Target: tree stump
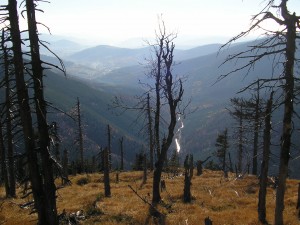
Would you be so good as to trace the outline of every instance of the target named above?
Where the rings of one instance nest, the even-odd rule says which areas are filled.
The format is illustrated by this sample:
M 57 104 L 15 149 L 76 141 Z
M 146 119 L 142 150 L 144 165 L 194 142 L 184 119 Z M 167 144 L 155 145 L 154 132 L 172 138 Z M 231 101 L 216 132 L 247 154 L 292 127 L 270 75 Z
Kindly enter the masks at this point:
M 213 224 L 211 219 L 208 217 L 206 217 L 204 221 L 205 223 L 205 225 L 212 225 Z

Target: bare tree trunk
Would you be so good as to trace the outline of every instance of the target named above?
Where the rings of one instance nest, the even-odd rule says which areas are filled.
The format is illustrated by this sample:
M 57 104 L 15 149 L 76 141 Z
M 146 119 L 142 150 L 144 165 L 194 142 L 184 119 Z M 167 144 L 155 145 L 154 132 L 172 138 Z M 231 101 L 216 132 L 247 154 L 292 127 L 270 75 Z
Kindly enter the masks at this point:
M 155 52 L 156 56 L 156 64 L 154 69 L 155 85 L 156 104 L 154 122 L 154 128 L 155 142 L 156 152 L 157 158 L 160 157 L 160 122 L 161 100 L 161 96 L 162 66 L 163 62 L 162 58 L 164 45 L 164 42 L 166 38 L 165 35 L 165 31 L 163 31 L 163 32 L 157 41 L 158 47 Z
M 150 104 L 150 95 L 148 92 L 147 99 L 147 108 L 148 124 L 149 141 L 149 153 L 150 163 L 149 161 L 150 167 L 150 171 L 153 171 L 153 167 L 154 159 L 153 155 L 154 151 L 153 134 L 152 125 L 152 120 Z
M 3 53 L 4 68 L 5 92 L 6 120 L 6 136 L 7 156 L 8 162 L 5 166 L 6 175 L 8 179 L 8 196 L 12 197 L 16 197 L 16 185 L 14 167 L 15 169 L 14 162 L 13 140 L 12 128 L 11 107 L 12 104 L 11 101 L 10 78 L 9 80 L 9 59 L 7 49 L 4 42 L 4 32 L 3 30 L 2 37 L 1 46 Z
M 160 154 L 158 156 L 158 161 L 156 162 L 153 179 L 153 192 L 152 203 L 154 204 L 158 203 L 161 199 L 160 194 L 159 187 L 161 179 L 161 175 L 163 167 L 164 162 L 166 158 L 167 152 L 173 140 L 174 135 L 174 131 L 177 121 L 176 116 L 176 112 L 178 104 L 182 99 L 183 93 L 182 83 L 179 79 L 179 85 L 178 89 L 177 96 L 174 96 L 174 84 L 173 77 L 171 72 L 171 68 L 173 61 L 173 56 L 174 44 L 169 42 L 168 40 L 163 40 L 167 43 L 166 50 L 163 54 L 164 63 L 166 67 L 166 75 L 164 76 L 164 80 L 165 84 L 164 89 L 165 95 L 168 102 L 170 118 L 170 122 L 169 122 L 167 138 L 163 140 Z
M 204 221 L 205 225 L 213 225 L 213 221 L 208 217 L 206 217 Z
M 58 224 L 57 212 L 56 203 L 56 188 L 54 183 L 53 170 L 53 162 L 50 156 L 49 150 L 50 148 L 50 141 L 47 122 L 47 115 L 46 102 L 44 98 L 43 73 L 43 69 L 39 51 L 39 41 L 37 27 L 37 22 L 35 16 L 35 4 L 33 0 L 26 0 L 27 19 L 28 25 L 28 29 L 30 45 L 32 72 L 34 83 L 34 92 L 35 108 L 37 117 L 38 129 L 40 137 L 39 140 L 39 145 L 41 157 L 41 163 L 43 174 L 43 192 L 44 208 L 45 220 L 39 223 L 53 225 Z
M 27 154 L 28 160 L 28 165 L 31 184 L 35 205 L 38 215 L 38 220 L 40 224 L 47 220 L 44 211 L 44 196 L 43 192 L 42 181 L 39 171 L 37 152 L 35 150 L 34 135 L 32 125 L 31 108 L 30 110 L 28 92 L 24 78 L 24 70 L 23 72 L 24 65 L 22 56 L 21 41 L 18 19 L 17 4 L 16 0 L 9 0 L 8 8 L 9 12 L 10 29 L 13 47 L 12 47 L 14 55 L 13 60 L 15 71 L 15 77 L 18 101 L 24 138 L 25 148 Z
M 105 148 L 104 151 L 104 185 L 105 193 L 105 197 L 111 197 L 110 182 L 109 171 L 110 173 L 109 164 L 109 155 L 108 148 Z
M 272 112 L 273 96 L 273 91 L 270 96 L 270 98 L 267 103 L 267 106 L 265 114 L 265 125 L 264 134 L 263 141 L 264 139 L 263 146 L 263 160 L 261 165 L 260 184 L 259 194 L 258 205 L 258 217 L 262 224 L 268 224 L 267 220 L 266 219 L 266 199 L 267 189 L 268 175 L 269 157 L 270 153 L 271 135 L 271 116 Z
M 192 155 L 187 155 L 184 162 L 185 174 L 184 184 L 184 188 L 183 199 L 184 203 L 190 203 L 191 201 L 191 189 L 190 191 L 191 185 L 191 181 L 192 177 L 191 175 L 191 171 L 193 168 L 192 163 L 191 165 L 192 159 L 189 157 L 192 157 Z
M 111 153 L 112 155 L 111 148 L 111 130 L 110 125 L 107 125 L 107 129 L 108 141 L 108 160 L 109 170 L 113 169 L 112 168 L 112 157 Z
M 5 188 L 6 197 L 9 197 L 10 190 L 9 189 L 9 184 L 7 172 L 6 162 L 6 158 L 4 142 L 2 128 L 2 121 L 0 121 L 0 152 L 1 174 L 1 178 L 2 178 L 4 182 Z
M 238 147 L 238 163 L 237 168 L 239 172 L 242 172 L 243 156 L 243 117 L 244 116 L 240 115 L 239 122 L 239 133 L 238 142 L 239 140 Z M 241 105 L 240 107 L 240 111 L 242 114 L 243 110 L 243 108 Z
M 280 161 L 278 181 L 278 185 L 276 197 L 275 220 L 275 225 L 283 225 L 284 198 L 286 186 L 286 181 L 288 173 L 288 166 L 290 155 L 291 138 L 292 128 L 292 120 L 294 104 L 294 67 L 296 47 L 296 29 L 297 23 L 299 26 L 299 20 L 295 14 L 289 14 L 286 4 L 287 0 L 282 0 L 281 5 L 281 10 L 282 16 L 285 20 L 286 29 L 286 47 L 285 54 L 286 58 L 284 76 L 285 81 L 284 90 L 285 95 L 284 108 L 283 129 L 281 139 L 281 148 Z
M 258 143 L 259 125 L 259 105 L 260 101 L 259 88 L 259 81 L 258 83 L 257 94 L 256 98 L 255 107 L 254 124 L 254 134 L 253 147 L 252 172 L 253 175 L 257 175 L 257 166 L 258 148 Z
M 120 153 L 121 157 L 120 170 L 123 171 L 124 169 L 124 154 L 123 143 L 124 137 L 123 137 L 119 140 L 120 142 Z
M 145 152 L 143 155 L 143 183 L 144 185 L 147 181 L 147 157 Z
M 79 98 L 77 96 L 77 114 L 78 130 L 78 135 L 80 157 L 80 171 L 78 172 L 82 173 L 84 170 L 84 163 L 83 150 L 84 152 L 83 145 L 83 134 L 82 127 L 81 110 Z
M 201 176 L 203 172 L 203 169 L 202 164 L 203 164 L 201 160 L 198 160 L 196 164 L 197 170 L 197 176 Z

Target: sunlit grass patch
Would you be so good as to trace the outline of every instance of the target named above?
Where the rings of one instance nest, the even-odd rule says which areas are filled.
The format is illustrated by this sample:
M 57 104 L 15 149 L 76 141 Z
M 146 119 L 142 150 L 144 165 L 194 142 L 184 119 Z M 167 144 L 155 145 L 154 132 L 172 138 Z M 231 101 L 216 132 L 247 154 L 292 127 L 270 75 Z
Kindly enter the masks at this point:
M 229 178 L 225 179 L 222 172 L 218 171 L 214 171 L 205 170 L 201 176 L 194 175 L 192 181 L 191 191 L 193 198 L 192 202 L 187 204 L 183 204 L 183 198 L 184 176 L 171 177 L 164 173 L 162 178 L 166 181 L 166 191 L 161 192 L 162 203 L 157 206 L 158 210 L 166 216 L 166 225 L 187 225 L 194 225 L 203 224 L 205 218 L 209 216 L 213 220 L 213 224 L 240 225 L 260 225 L 257 218 L 257 209 L 259 185 L 258 179 L 254 176 L 246 176 L 241 179 L 236 179 L 234 174 L 229 174 Z M 88 175 L 84 174 L 76 176 L 70 176 L 71 185 L 58 190 L 57 195 L 57 202 L 58 212 L 62 213 L 64 209 L 67 214 L 75 213 L 82 210 L 85 216 L 85 220 L 80 221 L 82 225 L 90 224 L 113 225 L 127 224 L 136 225 L 145 224 L 146 220 L 149 224 L 154 224 L 153 218 L 149 217 L 149 205 L 144 203 L 129 187 L 129 185 L 143 198 L 150 203 L 152 199 L 152 174 L 148 173 L 148 179 L 146 183 L 142 185 L 143 171 L 137 171 L 135 172 L 123 172 L 119 173 L 119 183 L 116 183 L 115 176 L 116 172 L 111 173 L 111 197 L 107 198 L 104 195 L 103 174 L 97 173 Z M 7 221 L 3 224 L 15 225 L 13 224 L 36 224 L 37 215 L 29 215 L 31 209 L 21 209 L 18 204 L 23 203 L 29 199 L 21 199 L 21 189 L 18 189 L 18 198 L 14 199 L 5 199 L 3 187 L 0 187 L 0 194 L 2 204 L 0 214 L 1 221 Z M 296 206 L 298 194 L 298 181 L 291 180 L 287 180 L 287 188 L 285 200 L 285 205 L 284 216 L 286 224 L 298 224 L 296 212 Z M 267 219 L 272 225 L 274 218 L 274 214 L 276 191 L 270 187 L 267 190 Z M 81 185 L 77 185 L 76 182 L 81 179 L 87 179 L 88 183 Z

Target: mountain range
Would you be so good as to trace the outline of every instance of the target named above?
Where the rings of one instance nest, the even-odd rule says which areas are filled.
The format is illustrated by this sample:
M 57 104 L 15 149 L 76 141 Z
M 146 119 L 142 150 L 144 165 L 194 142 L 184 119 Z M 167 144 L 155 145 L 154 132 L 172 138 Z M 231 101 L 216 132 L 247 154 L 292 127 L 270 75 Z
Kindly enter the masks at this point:
M 142 121 L 137 121 L 138 111 L 127 111 L 122 114 L 117 109 L 113 109 L 112 102 L 115 97 L 122 97 L 128 106 L 136 104 L 136 96 L 140 95 L 146 91 L 141 83 L 154 84 L 147 76 L 149 72 L 149 61 L 151 57 L 151 46 L 137 49 L 121 48 L 110 46 L 100 45 L 95 47 L 79 48 L 75 51 L 69 51 L 63 52 L 64 48 L 61 49 L 63 61 L 67 69 L 67 76 L 65 77 L 57 71 L 49 71 L 46 80 L 46 95 L 51 103 L 64 111 L 71 111 L 75 105 L 77 96 L 82 106 L 82 112 L 85 125 L 85 141 L 86 155 L 95 155 L 99 150 L 99 146 L 107 146 L 106 128 L 109 123 L 113 131 L 113 152 L 117 160 L 119 153 L 119 140 L 123 135 L 125 139 L 125 157 L 129 165 L 133 160 L 135 153 L 142 151 L 147 151 L 147 137 L 141 133 Z M 248 46 L 255 42 L 245 42 L 236 44 L 220 50 L 221 44 L 212 44 L 185 50 L 175 50 L 174 55 L 175 64 L 173 71 L 174 75 L 185 78 L 184 87 L 184 101 L 189 103 L 185 115 L 182 119 L 184 127 L 176 136 L 180 141 L 182 155 L 193 153 L 195 159 L 202 159 L 212 154 L 215 149 L 215 141 L 219 132 L 227 128 L 233 136 L 235 123 L 226 109 L 230 107 L 230 98 L 236 97 L 239 90 L 259 78 L 265 77 L 274 72 L 270 66 L 272 59 L 264 59 L 256 65 L 252 71 L 242 70 L 220 81 L 216 82 L 221 75 L 229 72 L 243 64 L 246 60 L 232 61 L 222 65 L 227 56 L 246 50 Z M 76 124 L 63 113 L 54 111 L 52 117 L 59 122 L 61 135 L 68 147 L 73 149 L 71 140 L 76 139 Z M 232 136 L 230 140 L 230 148 L 233 156 L 237 148 Z M 65 41 L 56 41 L 66 46 L 85 46 L 64 40 Z M 274 123 L 274 130 L 280 130 L 280 116 L 276 116 Z M 296 159 L 291 161 L 293 176 L 298 168 Z M 46 60 L 58 65 L 58 61 L 48 56 L 43 56 Z M 274 174 L 279 163 L 275 159 L 271 167 Z M 273 149 L 274 155 L 279 155 L 279 148 L 274 146 Z M 300 152 L 294 151 L 292 156 L 296 156 Z M 247 151 L 251 151 L 251 146 L 247 146 Z M 244 93 L 239 96 L 246 96 L 250 93 Z

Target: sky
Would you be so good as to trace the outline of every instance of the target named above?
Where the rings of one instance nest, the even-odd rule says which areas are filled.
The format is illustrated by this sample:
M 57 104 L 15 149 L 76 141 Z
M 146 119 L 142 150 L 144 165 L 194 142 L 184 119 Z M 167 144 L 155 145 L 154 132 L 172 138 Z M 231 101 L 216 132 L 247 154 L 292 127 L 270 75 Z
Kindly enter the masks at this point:
M 265 0 L 88 0 L 84 1 L 78 0 L 51 0 L 51 3 L 39 3 L 39 7 L 45 11 L 37 15 L 37 19 L 49 27 L 53 35 L 60 35 L 68 37 L 73 37 L 79 40 L 87 40 L 91 42 L 100 44 L 123 45 L 131 45 L 131 42 L 141 43 L 155 36 L 155 32 L 158 26 L 158 18 L 161 14 L 168 31 L 178 33 L 178 41 L 183 45 L 191 45 L 195 42 L 202 42 L 204 44 L 211 42 L 222 42 L 239 33 L 249 27 L 251 16 L 259 12 L 265 6 Z M 300 15 L 300 0 L 289 0 L 288 5 L 291 10 Z M 39 32 L 47 32 L 41 26 Z M 25 27 L 25 21 L 20 21 L 21 25 Z

